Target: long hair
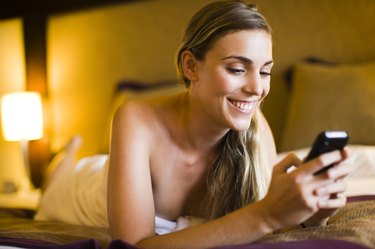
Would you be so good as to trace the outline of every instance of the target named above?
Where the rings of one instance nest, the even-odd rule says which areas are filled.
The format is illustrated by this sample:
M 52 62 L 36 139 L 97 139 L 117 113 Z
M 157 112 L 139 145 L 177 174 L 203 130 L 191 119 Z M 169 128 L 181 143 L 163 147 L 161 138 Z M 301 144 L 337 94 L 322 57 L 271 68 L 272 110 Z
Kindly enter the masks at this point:
M 264 124 L 261 123 L 261 114 L 258 109 L 252 119 L 249 129 L 245 131 L 238 132 L 230 130 L 223 139 L 213 166 L 209 172 L 207 180 L 209 204 L 206 211 L 207 218 L 211 219 L 219 217 L 261 199 L 267 192 L 270 171 L 269 163 L 266 156 L 266 150 L 264 142 Z
M 211 219 L 221 216 L 258 200 L 262 198 L 266 193 L 268 184 L 269 168 L 265 155 L 263 133 L 260 110 L 257 110 L 253 117 L 249 128 L 245 132 L 229 131 L 222 140 L 218 150 L 217 156 L 208 174 L 207 181 L 208 197 L 209 203 L 207 210 L 206 218 Z M 208 4 L 195 14 L 186 27 L 183 41 L 177 52 L 176 61 L 177 71 L 181 80 L 189 87 L 190 83 L 189 79 L 183 74 L 181 56 L 184 50 L 190 50 L 196 59 L 203 60 L 206 54 L 217 40 L 227 34 L 243 30 L 264 30 L 271 35 L 271 29 L 263 16 L 259 13 L 254 5 L 241 1 L 221 1 Z

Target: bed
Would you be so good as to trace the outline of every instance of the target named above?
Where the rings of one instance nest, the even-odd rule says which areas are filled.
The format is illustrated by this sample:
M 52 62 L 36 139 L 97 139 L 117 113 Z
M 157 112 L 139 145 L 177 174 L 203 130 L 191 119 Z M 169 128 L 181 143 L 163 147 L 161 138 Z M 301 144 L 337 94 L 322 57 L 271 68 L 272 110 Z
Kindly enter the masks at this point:
M 348 248 L 358 249 L 375 248 L 375 197 L 372 195 L 351 197 L 350 196 L 348 205 L 331 218 L 327 226 L 321 227 L 302 228 L 284 232 L 278 232 L 267 235 L 255 243 L 246 245 L 230 245 L 219 248 L 237 248 L 260 249 L 283 248 L 316 248 L 325 249 L 331 248 L 350 249 Z M 0 209 L 0 247 L 5 246 L 21 248 L 75 248 L 79 249 L 100 248 L 124 248 L 134 249 L 135 247 L 123 241 L 111 241 L 108 232 L 107 228 L 81 226 L 45 221 L 34 221 L 32 218 L 33 212 L 20 209 Z
M 361 87 L 363 92 L 358 92 L 358 89 L 345 89 L 352 88 L 351 84 L 336 86 L 327 89 L 328 84 L 337 84 L 338 80 L 331 81 L 333 76 L 349 77 L 345 74 L 349 69 L 349 73 L 357 85 L 362 84 L 375 83 L 374 72 L 374 64 L 366 65 L 344 66 L 328 66 L 319 64 L 304 63 L 296 65 L 290 88 L 292 92 L 285 130 L 286 134 L 282 143 L 282 151 L 277 155 L 281 158 L 290 151 L 294 151 L 301 157 L 305 157 L 309 149 L 309 144 L 317 130 L 347 128 L 351 136 L 351 142 L 348 146 L 351 155 L 345 163 L 350 164 L 356 164 L 358 168 L 354 174 L 348 178 L 348 204 L 329 220 L 328 225 L 323 227 L 300 228 L 288 231 L 277 232 L 265 236 L 252 244 L 244 245 L 230 245 L 219 248 L 247 248 L 251 249 L 290 248 L 351 248 L 356 249 L 375 248 L 375 141 L 362 134 L 363 129 L 357 132 L 359 128 L 348 120 L 344 113 L 337 115 L 337 108 L 356 109 L 356 117 L 362 123 L 373 122 L 369 115 L 375 116 L 373 112 L 369 112 L 363 101 L 372 101 L 370 94 L 375 94 L 371 87 Z M 6 248 L 99 248 L 136 248 L 123 241 L 111 241 L 108 229 L 101 227 L 92 227 L 75 225 L 46 221 L 37 221 L 33 220 L 34 211 L 16 208 L 1 208 L 0 213 L 0 245 Z M 123 81 L 117 87 L 109 117 L 112 117 L 114 110 L 123 102 L 129 99 L 151 95 L 166 94 L 180 92 L 184 88 L 171 81 L 160 82 L 147 87 L 142 83 L 131 81 Z M 361 101 L 346 103 L 340 99 L 348 100 L 349 96 L 342 96 L 346 93 L 351 95 L 353 91 L 357 91 L 354 95 L 360 94 Z M 334 91 L 338 88 L 342 89 L 338 98 Z M 335 122 L 327 121 L 331 115 L 335 115 Z M 326 115 L 324 120 L 313 115 Z M 309 124 L 312 130 L 304 128 Z M 359 73 L 361 77 L 352 77 Z M 310 115 L 304 115 L 308 109 Z M 363 77 L 369 74 L 372 78 Z M 319 79 L 325 79 L 330 82 L 325 82 Z M 102 148 L 106 148 L 108 144 L 104 144 Z M 308 98 L 311 94 L 315 98 Z M 108 129 L 105 135 L 109 136 Z

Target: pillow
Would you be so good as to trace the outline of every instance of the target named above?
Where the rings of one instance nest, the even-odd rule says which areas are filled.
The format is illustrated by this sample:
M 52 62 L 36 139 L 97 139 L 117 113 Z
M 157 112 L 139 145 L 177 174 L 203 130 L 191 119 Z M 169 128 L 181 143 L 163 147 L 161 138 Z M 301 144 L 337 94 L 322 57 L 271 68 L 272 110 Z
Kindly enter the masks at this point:
M 371 145 L 375 145 L 375 62 L 370 63 L 353 65 L 334 65 L 301 63 L 295 66 L 292 82 L 290 98 L 281 141 L 279 151 L 292 150 L 310 146 L 316 136 L 320 131 L 327 130 L 348 130 L 350 138 L 349 142 L 353 144 Z
M 112 119 L 118 107 L 119 107 L 125 102 L 132 99 L 141 98 L 146 98 L 154 96 L 161 96 L 174 94 L 179 93 L 186 91 L 186 87 L 182 84 L 177 83 L 177 81 L 165 81 L 157 82 L 149 84 L 143 82 L 126 80 L 119 83 L 115 91 L 110 111 L 107 120 L 106 131 L 105 129 L 103 141 L 101 144 L 100 153 L 109 153 L 109 148 L 110 134 Z

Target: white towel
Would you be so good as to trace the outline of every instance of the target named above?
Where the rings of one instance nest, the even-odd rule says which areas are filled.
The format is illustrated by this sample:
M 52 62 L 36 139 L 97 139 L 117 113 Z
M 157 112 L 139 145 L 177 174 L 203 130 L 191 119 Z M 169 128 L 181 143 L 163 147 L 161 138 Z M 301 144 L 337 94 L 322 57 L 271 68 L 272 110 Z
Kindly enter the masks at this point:
M 96 155 L 81 159 L 75 166 L 71 167 L 67 165 L 69 170 L 64 171 L 50 183 L 42 197 L 39 209 L 35 217 L 36 220 L 50 220 L 59 221 L 72 224 L 103 227 L 108 227 L 107 208 L 106 201 L 107 183 L 107 161 L 108 155 Z
M 97 155 L 81 159 L 76 165 L 63 165 L 69 169 L 64 171 L 50 183 L 46 191 L 42 197 L 40 206 L 38 211 L 34 218 L 37 220 L 50 220 L 63 222 L 71 224 L 102 227 L 108 227 L 107 206 L 107 196 L 108 155 Z M 175 221 L 170 221 L 159 217 L 155 217 L 155 233 L 160 235 L 183 229 L 190 226 L 202 223 L 201 219 L 189 216 L 190 217 L 180 217 Z
M 155 217 L 155 233 L 159 235 L 167 234 L 168 233 L 181 230 L 186 228 L 200 224 L 204 222 L 204 219 L 199 218 L 192 216 L 180 216 L 176 221 L 172 221 L 164 219 L 159 217 Z

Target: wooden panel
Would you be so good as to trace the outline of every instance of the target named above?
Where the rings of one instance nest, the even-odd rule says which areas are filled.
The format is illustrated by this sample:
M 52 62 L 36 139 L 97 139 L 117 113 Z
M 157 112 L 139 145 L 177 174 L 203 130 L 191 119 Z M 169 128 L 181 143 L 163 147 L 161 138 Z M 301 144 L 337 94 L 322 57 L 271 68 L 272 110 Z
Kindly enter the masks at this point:
M 26 80 L 26 90 L 40 92 L 45 99 L 48 94 L 48 89 L 46 69 L 46 16 L 42 15 L 30 14 L 23 17 L 23 27 L 25 50 Z M 35 187 L 40 187 L 43 178 L 43 174 L 50 158 L 49 143 L 49 137 L 46 133 L 42 140 L 31 141 L 29 145 L 29 158 L 31 178 Z

